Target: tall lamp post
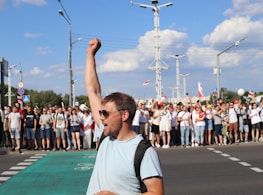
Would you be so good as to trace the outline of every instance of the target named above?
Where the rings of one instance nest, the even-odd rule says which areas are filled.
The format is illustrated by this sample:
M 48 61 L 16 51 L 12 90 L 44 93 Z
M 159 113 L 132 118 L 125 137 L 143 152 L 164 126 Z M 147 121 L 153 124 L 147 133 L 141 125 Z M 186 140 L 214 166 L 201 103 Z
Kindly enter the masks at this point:
M 75 84 L 77 80 L 72 80 L 73 96 L 73 104 L 75 107 Z
M 73 78 L 72 61 L 72 45 L 77 41 L 79 41 L 82 39 L 80 38 L 73 42 L 72 41 L 72 25 L 71 20 L 68 14 L 60 0 L 58 0 L 58 1 L 61 6 L 63 10 L 64 11 L 60 10 L 58 12 L 65 20 L 69 25 L 69 45 L 68 54 L 69 72 L 69 81 L 70 85 L 69 102 L 69 106 L 74 106 L 73 97 L 73 86 L 72 88 L 73 82 Z
M 168 57 L 171 57 L 176 59 L 176 85 L 177 95 L 177 99 L 178 101 L 181 97 L 180 92 L 181 87 L 180 84 L 180 68 L 179 59 L 184 57 L 187 55 L 181 55 L 175 54 L 177 55 L 168 55 Z
M 15 68 L 17 65 L 18 64 L 13 64 L 15 65 L 8 66 L 8 106 L 11 106 L 12 104 L 11 98 L 12 94 L 11 87 L 11 69 Z
M 165 66 L 161 66 L 160 49 L 160 31 L 159 16 L 159 12 L 160 8 L 164 7 L 168 7 L 173 5 L 173 3 L 171 2 L 167 3 L 157 6 L 158 2 L 157 0 L 152 0 L 152 5 L 143 4 L 139 3 L 136 3 L 132 1 L 131 2 L 132 5 L 137 5 L 142 8 L 149 8 L 153 10 L 154 14 L 154 27 L 155 51 L 155 66 L 152 66 L 148 68 L 156 71 L 156 87 L 157 99 L 160 100 L 162 96 L 162 87 L 161 70 L 166 69 L 168 69 L 169 68 Z
M 183 77 L 183 93 L 185 98 L 187 92 L 186 87 L 186 80 L 187 76 L 191 75 L 189 74 L 180 74 L 181 77 Z
M 223 50 L 217 54 L 217 66 L 215 70 L 214 71 L 217 77 L 217 98 L 220 98 L 220 78 L 221 72 L 219 60 L 220 55 L 226 52 L 232 48 L 234 47 L 238 47 L 241 41 L 245 40 L 247 38 L 245 37 L 237 41 Z

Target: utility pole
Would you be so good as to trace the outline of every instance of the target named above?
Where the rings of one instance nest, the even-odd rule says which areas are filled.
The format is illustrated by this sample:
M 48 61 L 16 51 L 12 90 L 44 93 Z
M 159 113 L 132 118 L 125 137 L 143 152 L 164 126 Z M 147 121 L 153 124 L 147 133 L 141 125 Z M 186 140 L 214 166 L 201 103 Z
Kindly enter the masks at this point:
M 160 8 L 164 7 L 168 7 L 173 5 L 173 3 L 172 2 L 163 4 L 158 6 L 157 7 L 158 1 L 156 0 L 152 0 L 152 5 L 143 4 L 139 3 L 136 3 L 132 1 L 131 2 L 132 5 L 137 5 L 142 8 L 151 8 L 154 13 L 154 27 L 155 51 L 155 66 L 152 66 L 148 67 L 148 69 L 157 71 L 156 72 L 156 91 L 157 95 L 156 96 L 157 100 L 161 100 L 162 95 L 162 84 L 161 71 L 165 69 L 168 69 L 168 66 L 161 66 L 160 49 L 160 29 L 159 16 L 159 12 Z

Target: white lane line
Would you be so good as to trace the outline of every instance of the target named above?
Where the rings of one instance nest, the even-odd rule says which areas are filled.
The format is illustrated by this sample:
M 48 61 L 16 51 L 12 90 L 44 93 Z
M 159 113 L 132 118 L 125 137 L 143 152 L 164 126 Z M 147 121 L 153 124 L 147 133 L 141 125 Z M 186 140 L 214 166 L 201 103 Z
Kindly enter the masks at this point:
M 46 156 L 48 154 L 44 154 L 38 153 L 40 154 L 34 154 L 37 156 Z
M 214 148 L 207 148 L 208 150 L 213 151 L 216 149 Z
M 246 162 L 240 162 L 238 163 L 244 166 L 248 166 L 247 167 L 252 165 Z
M 2 182 L 6 181 L 12 177 L 0 177 L 0 182 Z
M 39 159 L 27 159 L 23 161 L 27 162 L 34 162 L 38 160 Z
M 218 150 L 213 151 L 218 154 L 221 154 L 222 152 Z
M 15 175 L 20 172 L 18 171 L 5 171 L 0 174 L 2 175 Z
M 28 166 L 32 164 L 32 162 L 22 162 L 17 164 L 19 166 Z
M 225 153 L 222 153 L 221 156 L 228 157 L 230 157 L 230 155 Z
M 262 169 L 255 167 L 254 167 L 250 168 L 250 169 L 258 173 L 262 173 L 263 171 Z
M 29 158 L 34 159 L 39 159 L 43 157 L 44 156 L 32 156 Z
M 241 160 L 235 157 L 231 157 L 231 155 L 224 153 L 223 153 L 220 151 L 216 150 L 212 148 L 206 148 L 209 150 L 215 152 L 213 153 L 217 153 L 224 157 L 228 157 L 229 160 L 235 161 L 236 162 Z M 258 173 L 263 173 L 263 170 L 257 167 L 251 167 L 252 165 L 246 162 L 238 162 L 239 164 L 246 167 L 250 167 L 250 169 Z
M 11 170 L 22 170 L 26 168 L 26 166 L 14 166 L 9 169 Z
M 229 157 L 230 160 L 235 161 L 239 161 L 241 160 L 235 157 Z

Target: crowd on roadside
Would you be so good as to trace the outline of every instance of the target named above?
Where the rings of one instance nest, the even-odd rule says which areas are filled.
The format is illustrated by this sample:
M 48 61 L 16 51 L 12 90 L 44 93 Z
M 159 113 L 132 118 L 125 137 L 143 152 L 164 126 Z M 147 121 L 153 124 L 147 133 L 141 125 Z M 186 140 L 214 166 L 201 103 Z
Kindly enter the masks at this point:
M 11 151 L 19 151 L 21 154 L 23 149 L 28 150 L 39 150 L 48 151 L 52 150 L 57 151 L 79 150 L 96 148 L 99 140 L 99 136 L 101 133 L 99 128 L 95 127 L 90 110 L 83 103 L 82 107 L 77 106 L 75 107 L 67 107 L 67 108 L 59 106 L 47 107 L 41 109 L 36 107 L 25 106 L 22 110 L 19 103 L 15 103 L 15 105 L 11 107 L 7 106 L 2 114 L 1 126 L 3 129 L 1 132 L 1 137 L 0 142 L 2 147 L 10 148 Z
M 137 108 L 132 127 L 138 134 L 142 134 L 145 139 L 150 140 L 153 146 L 159 148 L 168 148 L 172 146 L 191 147 L 198 147 L 208 145 L 224 145 L 263 141 L 263 100 L 258 103 L 241 103 L 241 101 L 229 102 L 224 102 L 220 98 L 215 105 L 210 104 L 202 105 L 199 100 L 194 104 L 190 103 L 185 105 L 181 102 L 175 104 L 160 102 L 153 103 L 151 107 L 146 106 L 143 101 L 137 103 Z M 9 148 L 12 152 L 18 150 L 21 154 L 22 149 L 30 150 L 57 151 L 80 150 L 93 148 L 97 149 L 102 130 L 94 124 L 91 110 L 83 104 L 75 107 L 61 107 L 56 105 L 52 107 L 46 107 L 41 109 L 36 107 L 26 106 L 22 110 L 18 102 L 12 107 L 6 107 L 2 115 L 1 127 L 3 128 L 0 139 L 1 146 Z
M 142 134 L 145 138 L 151 140 L 152 146 L 159 148 L 168 148 L 172 146 L 191 147 L 197 147 L 209 145 L 216 145 L 221 146 L 229 144 L 234 144 L 263 141 L 263 100 L 258 103 L 254 102 L 250 103 L 243 103 L 239 100 L 232 102 L 224 102 L 220 97 L 215 105 L 209 104 L 202 105 L 198 99 L 194 104 L 191 102 L 185 106 L 182 102 L 176 104 L 154 103 L 152 107 L 147 108 L 144 102 L 138 103 L 138 107 L 133 122 L 133 127 L 135 131 Z

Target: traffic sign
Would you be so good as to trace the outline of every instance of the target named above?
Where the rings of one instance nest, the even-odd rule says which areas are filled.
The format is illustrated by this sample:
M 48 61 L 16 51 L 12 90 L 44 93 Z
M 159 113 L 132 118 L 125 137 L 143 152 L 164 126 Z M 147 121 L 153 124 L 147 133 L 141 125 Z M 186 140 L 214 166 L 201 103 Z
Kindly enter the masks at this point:
M 25 87 L 24 86 L 23 82 L 22 81 L 18 83 L 18 87 L 21 88 Z
M 24 93 L 24 88 L 19 88 L 17 93 L 20 95 L 23 95 Z
M 23 102 L 25 103 L 29 103 L 30 101 L 30 95 L 23 95 Z

